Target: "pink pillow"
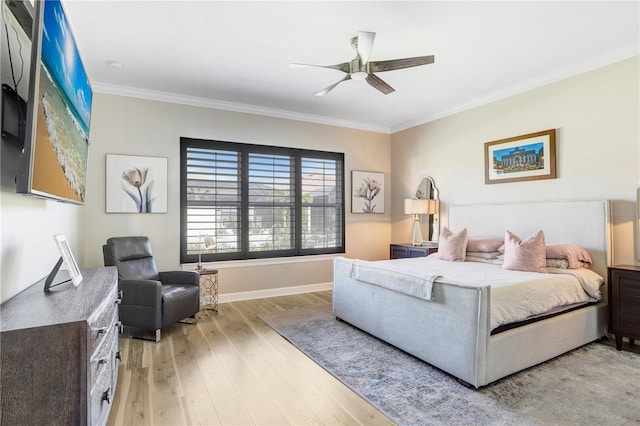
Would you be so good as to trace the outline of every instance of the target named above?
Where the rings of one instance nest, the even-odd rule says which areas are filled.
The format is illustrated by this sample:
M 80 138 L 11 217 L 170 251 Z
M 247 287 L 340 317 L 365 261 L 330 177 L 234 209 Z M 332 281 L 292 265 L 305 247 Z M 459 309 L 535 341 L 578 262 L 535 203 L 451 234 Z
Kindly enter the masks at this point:
M 552 244 L 546 246 L 546 257 L 550 259 L 566 259 L 569 263 L 569 269 L 587 268 L 591 268 L 592 260 L 588 252 L 584 249 L 574 244 Z
M 547 273 L 545 243 L 544 234 L 542 230 L 522 240 L 509 231 L 505 232 L 503 269 Z
M 468 238 L 467 249 L 468 252 L 493 252 L 497 251 L 503 245 L 502 241 L 492 238 Z
M 439 242 L 437 255 L 439 259 L 450 261 L 465 261 L 465 256 L 467 244 L 467 230 L 466 228 L 459 232 L 454 234 L 447 227 L 443 227 L 440 237 Z

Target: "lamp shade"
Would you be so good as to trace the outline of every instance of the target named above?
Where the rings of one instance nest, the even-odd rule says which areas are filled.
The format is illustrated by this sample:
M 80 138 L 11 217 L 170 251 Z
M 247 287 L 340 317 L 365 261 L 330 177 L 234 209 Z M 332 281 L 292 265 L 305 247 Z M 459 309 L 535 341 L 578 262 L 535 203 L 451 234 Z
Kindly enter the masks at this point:
M 405 199 L 404 204 L 404 214 L 433 214 L 437 213 L 439 205 L 439 200 L 423 199 Z
M 214 237 L 208 235 L 204 237 L 203 246 L 204 244 L 204 249 L 208 250 L 212 249 L 216 247 L 216 241 Z

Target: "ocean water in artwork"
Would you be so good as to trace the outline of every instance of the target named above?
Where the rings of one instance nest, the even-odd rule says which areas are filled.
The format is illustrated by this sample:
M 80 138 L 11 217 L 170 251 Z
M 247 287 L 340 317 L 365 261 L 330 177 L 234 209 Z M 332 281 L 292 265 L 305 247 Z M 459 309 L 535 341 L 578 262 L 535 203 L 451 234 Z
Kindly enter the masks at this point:
M 58 161 L 64 172 L 65 177 L 70 187 L 80 198 L 84 200 L 86 176 L 88 147 L 88 129 L 81 119 L 64 93 L 55 82 L 51 74 L 43 63 L 41 67 L 41 75 L 40 84 L 41 102 L 44 112 L 47 131 Z

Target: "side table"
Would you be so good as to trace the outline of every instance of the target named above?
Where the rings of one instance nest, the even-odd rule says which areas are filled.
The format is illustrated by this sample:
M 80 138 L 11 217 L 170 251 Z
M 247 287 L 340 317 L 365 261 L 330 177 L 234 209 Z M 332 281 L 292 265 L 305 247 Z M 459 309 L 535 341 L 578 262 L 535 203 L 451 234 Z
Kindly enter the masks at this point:
M 421 257 L 425 257 L 429 255 L 438 251 L 438 243 L 429 242 L 425 242 L 420 246 L 414 246 L 410 244 L 390 244 L 390 259 L 410 258 Z
M 209 316 L 211 313 L 216 314 L 218 311 L 218 269 L 203 269 L 196 269 L 200 276 L 200 309 L 199 316 Z
M 628 338 L 630 346 L 634 346 L 635 340 L 640 338 L 640 266 L 628 265 L 619 265 L 608 268 L 608 296 L 609 312 L 610 316 L 609 321 L 609 331 L 615 335 L 616 349 L 621 351 L 623 343 L 623 336 Z

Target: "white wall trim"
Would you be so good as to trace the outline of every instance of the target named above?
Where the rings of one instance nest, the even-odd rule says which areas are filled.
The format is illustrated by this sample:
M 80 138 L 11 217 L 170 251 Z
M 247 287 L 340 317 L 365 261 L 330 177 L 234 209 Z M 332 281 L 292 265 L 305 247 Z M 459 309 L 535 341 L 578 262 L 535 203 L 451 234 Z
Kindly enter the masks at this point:
M 568 67 L 556 70 L 531 80 L 522 82 L 518 84 L 499 90 L 454 106 L 447 110 L 441 111 L 431 115 L 417 118 L 406 122 L 391 126 L 390 131 L 391 134 L 424 124 L 471 109 L 485 105 L 531 90 L 547 85 L 621 61 L 631 58 L 638 55 L 637 49 L 634 44 L 620 48 L 594 59 L 586 60 Z
M 292 111 L 258 106 L 177 94 L 103 83 L 96 82 L 91 86 L 95 92 L 108 94 L 178 104 L 252 114 L 285 119 L 363 130 L 386 134 L 390 133 L 390 127 L 367 123 L 357 122 L 330 117 L 301 113 Z
M 328 282 L 324 283 L 312 284 L 307 285 L 284 287 L 280 288 L 232 293 L 219 294 L 219 303 L 226 303 L 238 301 L 243 301 L 257 299 L 306 293 L 330 290 L 332 289 L 332 282 Z
M 262 259 L 233 260 L 214 262 L 209 262 L 203 263 L 203 267 L 207 269 L 218 269 L 241 268 L 280 265 L 284 264 L 303 263 L 326 261 L 331 261 L 336 257 L 344 256 L 344 253 L 340 253 L 336 254 L 316 255 L 298 256 Z M 183 270 L 192 270 L 196 269 L 196 264 L 190 263 L 181 265 Z

